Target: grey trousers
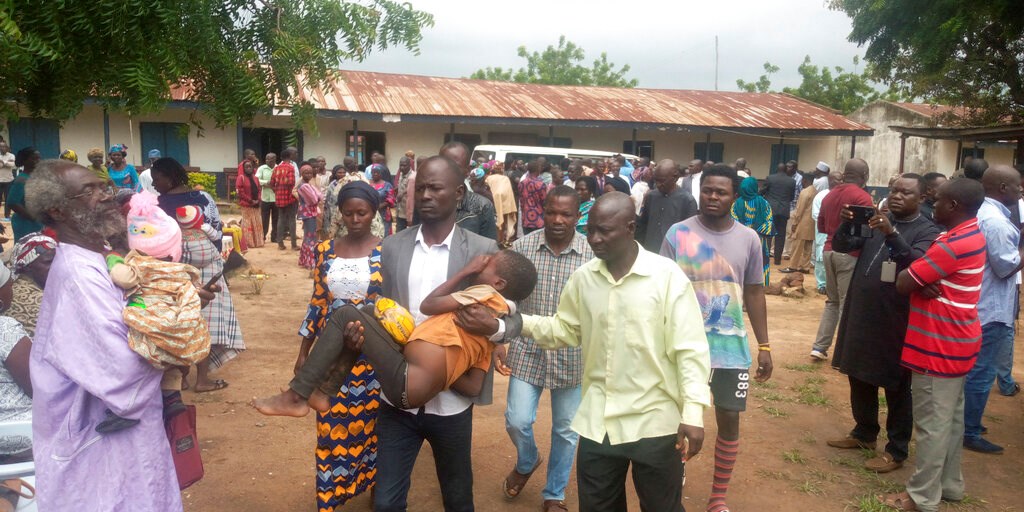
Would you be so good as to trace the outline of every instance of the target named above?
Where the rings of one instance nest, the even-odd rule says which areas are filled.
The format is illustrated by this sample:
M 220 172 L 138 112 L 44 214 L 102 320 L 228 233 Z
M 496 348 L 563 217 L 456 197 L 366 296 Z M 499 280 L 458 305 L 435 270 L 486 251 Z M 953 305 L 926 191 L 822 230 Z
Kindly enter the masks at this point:
M 942 499 L 959 500 L 964 497 L 964 482 L 961 471 L 962 439 L 964 431 L 964 377 L 954 378 L 940 378 L 913 373 L 912 378 L 913 409 L 916 443 L 916 469 L 907 484 L 907 491 L 921 512 L 936 512 Z
M 833 338 L 839 322 L 854 269 L 858 258 L 847 254 L 827 250 L 823 254 L 823 261 L 826 273 L 826 303 L 822 313 L 813 349 L 826 354 L 833 343 Z

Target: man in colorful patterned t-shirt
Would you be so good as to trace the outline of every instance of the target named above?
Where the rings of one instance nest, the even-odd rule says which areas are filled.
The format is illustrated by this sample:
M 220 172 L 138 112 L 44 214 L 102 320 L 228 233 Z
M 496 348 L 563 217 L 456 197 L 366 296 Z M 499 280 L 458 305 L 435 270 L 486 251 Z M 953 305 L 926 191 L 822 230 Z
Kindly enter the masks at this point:
M 885 504 L 899 510 L 937 511 L 941 500 L 958 501 L 965 497 L 961 465 L 962 441 L 964 430 L 964 378 L 974 365 L 981 343 L 981 327 L 977 310 L 986 258 L 986 241 L 975 217 L 986 196 L 981 184 L 971 179 L 956 179 L 943 184 L 936 195 L 934 221 L 947 229 L 924 255 L 899 274 L 896 283 L 897 291 L 911 296 L 907 331 L 902 356 L 902 365 L 911 371 L 916 445 L 916 469 L 907 484 L 906 491 L 881 498 Z
M 710 348 L 711 372 L 710 384 L 715 406 L 718 434 L 716 442 L 714 479 L 707 512 L 723 512 L 728 510 L 725 498 L 739 446 L 739 413 L 744 411 L 750 384 L 748 371 L 751 361 L 743 310 L 746 305 L 758 346 L 758 368 L 754 379 L 760 382 L 768 380 L 773 372 L 768 338 L 761 241 L 755 231 L 735 221 L 731 215 L 732 206 L 738 194 L 740 181 L 735 170 L 726 165 L 718 164 L 704 170 L 700 179 L 699 214 L 669 228 L 662 245 L 661 254 L 675 260 L 690 280 L 702 310 L 706 334 Z

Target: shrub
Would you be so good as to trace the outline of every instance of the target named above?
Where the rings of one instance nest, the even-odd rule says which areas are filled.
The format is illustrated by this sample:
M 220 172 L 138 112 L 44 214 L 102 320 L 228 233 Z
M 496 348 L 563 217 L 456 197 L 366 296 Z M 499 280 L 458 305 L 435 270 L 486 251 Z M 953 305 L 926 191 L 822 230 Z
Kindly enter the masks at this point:
M 210 195 L 215 199 L 217 199 L 216 178 L 214 175 L 201 172 L 188 172 L 189 180 L 189 185 L 193 188 L 199 187 Z

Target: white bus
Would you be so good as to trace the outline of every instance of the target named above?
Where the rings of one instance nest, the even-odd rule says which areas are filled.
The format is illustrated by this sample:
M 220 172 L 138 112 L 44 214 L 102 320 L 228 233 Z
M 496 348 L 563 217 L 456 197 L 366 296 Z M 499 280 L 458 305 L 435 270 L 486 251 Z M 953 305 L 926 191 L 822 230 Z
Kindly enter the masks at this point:
M 627 153 L 569 148 L 526 146 L 504 145 L 477 145 L 474 150 L 472 157 L 474 161 L 481 157 L 500 162 L 507 162 L 511 160 L 520 160 L 528 162 L 542 156 L 548 159 L 550 163 L 557 164 L 563 159 L 568 158 L 595 159 L 609 157 L 620 154 L 630 161 L 636 161 L 639 157 Z

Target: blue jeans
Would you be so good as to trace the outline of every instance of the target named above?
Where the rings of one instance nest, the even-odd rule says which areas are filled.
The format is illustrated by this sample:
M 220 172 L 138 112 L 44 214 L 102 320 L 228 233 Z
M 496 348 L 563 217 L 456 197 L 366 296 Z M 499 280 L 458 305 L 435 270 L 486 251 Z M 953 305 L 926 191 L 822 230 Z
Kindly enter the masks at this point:
M 982 342 L 976 363 L 967 376 L 964 387 L 965 397 L 965 410 L 964 417 L 965 429 L 964 438 L 977 439 L 981 437 L 982 418 L 999 366 L 999 356 L 1005 352 L 1007 343 L 1012 346 L 1014 335 L 1014 327 L 998 322 L 990 322 L 982 326 Z
M 411 414 L 382 402 L 377 422 L 378 442 L 376 485 L 374 510 L 378 512 L 403 512 L 407 510 L 407 499 L 411 481 L 411 474 L 424 439 L 431 445 L 445 512 L 470 512 L 474 511 L 473 498 L 473 479 L 471 459 L 472 417 L 473 407 L 453 416 L 442 416 L 422 413 Z
M 996 363 L 997 369 L 997 383 L 999 388 L 999 392 L 1003 395 L 1009 395 L 1014 392 L 1017 384 L 1012 375 L 1013 360 L 1014 354 L 1014 343 L 1011 336 L 1011 341 L 1005 344 L 1002 351 L 998 354 Z
M 551 444 L 547 469 L 547 482 L 542 494 L 544 500 L 563 500 L 573 464 L 578 435 L 569 428 L 581 400 L 581 387 L 577 386 L 572 388 L 554 389 L 550 390 L 552 415 Z M 536 466 L 539 456 L 533 433 L 533 427 L 539 400 L 544 388 L 530 384 L 513 376 L 509 379 L 506 414 L 506 429 L 517 451 L 517 461 L 515 469 L 519 474 L 527 474 Z

